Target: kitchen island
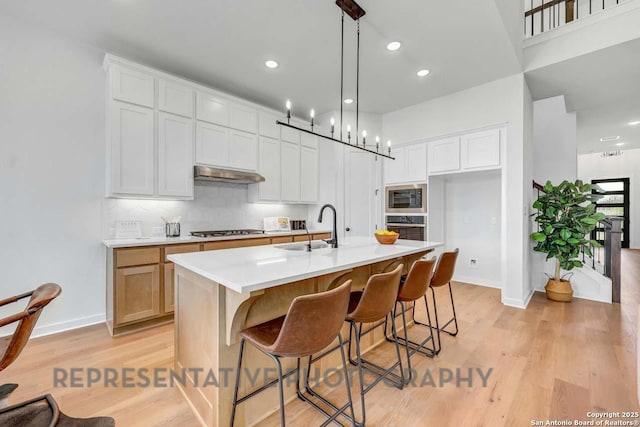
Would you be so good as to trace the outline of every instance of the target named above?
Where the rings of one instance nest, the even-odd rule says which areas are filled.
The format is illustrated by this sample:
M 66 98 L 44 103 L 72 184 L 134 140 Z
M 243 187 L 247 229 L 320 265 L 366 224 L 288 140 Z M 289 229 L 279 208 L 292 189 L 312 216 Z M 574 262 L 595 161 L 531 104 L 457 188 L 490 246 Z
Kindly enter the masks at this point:
M 414 261 L 442 245 L 442 243 L 400 240 L 393 245 L 380 245 L 374 238 L 354 237 L 341 242 L 338 248 L 317 248 L 307 253 L 304 243 L 251 247 L 171 255 L 167 258 L 175 263 L 175 351 L 174 368 L 178 376 L 185 372 L 185 381 L 177 384 L 204 426 L 226 426 L 229 422 L 238 350 L 239 330 L 285 315 L 295 296 L 326 291 L 351 278 L 353 291 L 362 289 L 370 275 L 384 271 L 403 263 L 405 274 Z M 241 396 L 261 385 L 266 377 L 270 379 L 275 376 L 274 362 L 248 345 L 243 365 L 250 375 L 242 375 L 245 380 L 240 387 Z M 238 407 L 236 425 L 251 425 L 278 409 L 276 387 L 261 394 L 258 398 L 250 399 Z M 341 365 L 339 353 L 334 353 L 317 363 L 320 373 Z M 368 335 L 362 347 L 367 349 L 385 339 L 381 330 Z M 288 400 L 295 397 L 295 387 L 289 383 L 284 397 Z M 295 360 L 283 360 L 283 369 L 295 366 Z

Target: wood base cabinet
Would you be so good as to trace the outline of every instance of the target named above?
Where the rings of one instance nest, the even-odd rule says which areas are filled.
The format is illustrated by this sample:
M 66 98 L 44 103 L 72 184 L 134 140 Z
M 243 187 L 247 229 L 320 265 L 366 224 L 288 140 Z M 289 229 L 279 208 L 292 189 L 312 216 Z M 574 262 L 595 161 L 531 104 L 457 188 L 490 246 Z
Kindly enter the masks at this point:
M 158 315 L 160 312 L 160 276 L 159 278 L 160 269 L 158 264 L 153 265 L 119 268 L 117 272 L 116 285 L 116 323 L 120 324 L 144 319 Z
M 107 325 L 112 337 L 171 322 L 174 316 L 175 286 L 175 266 L 167 257 L 173 254 L 263 245 L 290 243 L 296 241 L 305 241 L 309 238 L 305 235 L 268 236 L 244 239 L 139 247 L 109 248 L 107 252 Z M 331 233 L 315 233 L 310 235 L 314 240 L 330 238 Z

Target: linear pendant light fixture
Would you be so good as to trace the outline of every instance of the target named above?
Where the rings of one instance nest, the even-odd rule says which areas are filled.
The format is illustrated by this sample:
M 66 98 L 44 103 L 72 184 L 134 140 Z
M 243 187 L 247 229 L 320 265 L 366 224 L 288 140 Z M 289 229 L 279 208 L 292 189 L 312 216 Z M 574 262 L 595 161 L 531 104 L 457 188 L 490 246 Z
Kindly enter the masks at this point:
M 279 125 L 324 138 L 348 146 L 393 160 L 396 160 L 391 155 L 391 141 L 387 141 L 387 153 L 384 153 L 384 148 L 380 147 L 379 138 L 376 136 L 375 150 L 367 148 L 366 141 L 366 131 L 362 130 L 362 145 L 358 144 L 359 138 L 359 64 L 360 42 L 360 19 L 366 12 L 353 0 L 336 0 L 336 4 L 341 8 L 341 70 L 340 93 L 340 126 L 339 139 L 334 138 L 334 118 L 331 119 L 331 137 L 313 132 L 315 112 L 311 109 L 311 130 L 301 128 L 290 123 L 291 113 L 291 102 L 287 100 L 286 104 L 287 112 L 287 121 L 285 122 L 278 120 L 275 122 Z M 356 65 L 356 124 L 355 145 L 351 143 L 351 129 L 349 125 L 347 128 L 347 142 L 343 142 L 343 113 L 344 89 L 344 21 L 345 13 L 351 17 L 357 24 L 357 42 Z

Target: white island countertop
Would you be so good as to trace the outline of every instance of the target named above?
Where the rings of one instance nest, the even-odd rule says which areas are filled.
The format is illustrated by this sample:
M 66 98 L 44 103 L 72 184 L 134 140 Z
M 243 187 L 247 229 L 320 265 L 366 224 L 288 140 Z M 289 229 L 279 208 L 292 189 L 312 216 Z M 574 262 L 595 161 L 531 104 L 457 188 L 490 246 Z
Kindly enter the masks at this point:
M 339 248 L 325 248 L 315 249 L 311 252 L 287 250 L 281 248 L 290 244 L 249 247 L 171 255 L 167 258 L 175 264 L 239 293 L 247 293 L 305 279 L 412 254 L 442 246 L 441 242 L 399 240 L 393 245 L 381 245 L 372 237 L 352 237 L 339 241 Z

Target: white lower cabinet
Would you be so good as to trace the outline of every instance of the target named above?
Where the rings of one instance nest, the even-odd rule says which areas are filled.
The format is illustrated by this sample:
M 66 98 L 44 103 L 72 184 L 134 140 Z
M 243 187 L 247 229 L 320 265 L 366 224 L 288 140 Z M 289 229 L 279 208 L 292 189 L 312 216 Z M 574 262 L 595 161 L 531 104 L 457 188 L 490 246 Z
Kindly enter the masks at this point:
M 292 202 L 300 201 L 301 190 L 300 175 L 300 145 L 281 142 L 281 201 Z
M 151 109 L 117 101 L 111 101 L 109 139 L 110 176 L 107 180 L 107 196 L 114 197 L 121 196 L 152 196 L 154 192 L 155 163 L 154 158 L 154 111 Z
M 194 124 L 192 119 L 161 112 L 158 117 L 158 195 L 163 196 L 193 197 L 193 165 L 194 161 L 193 150 L 193 144 Z

